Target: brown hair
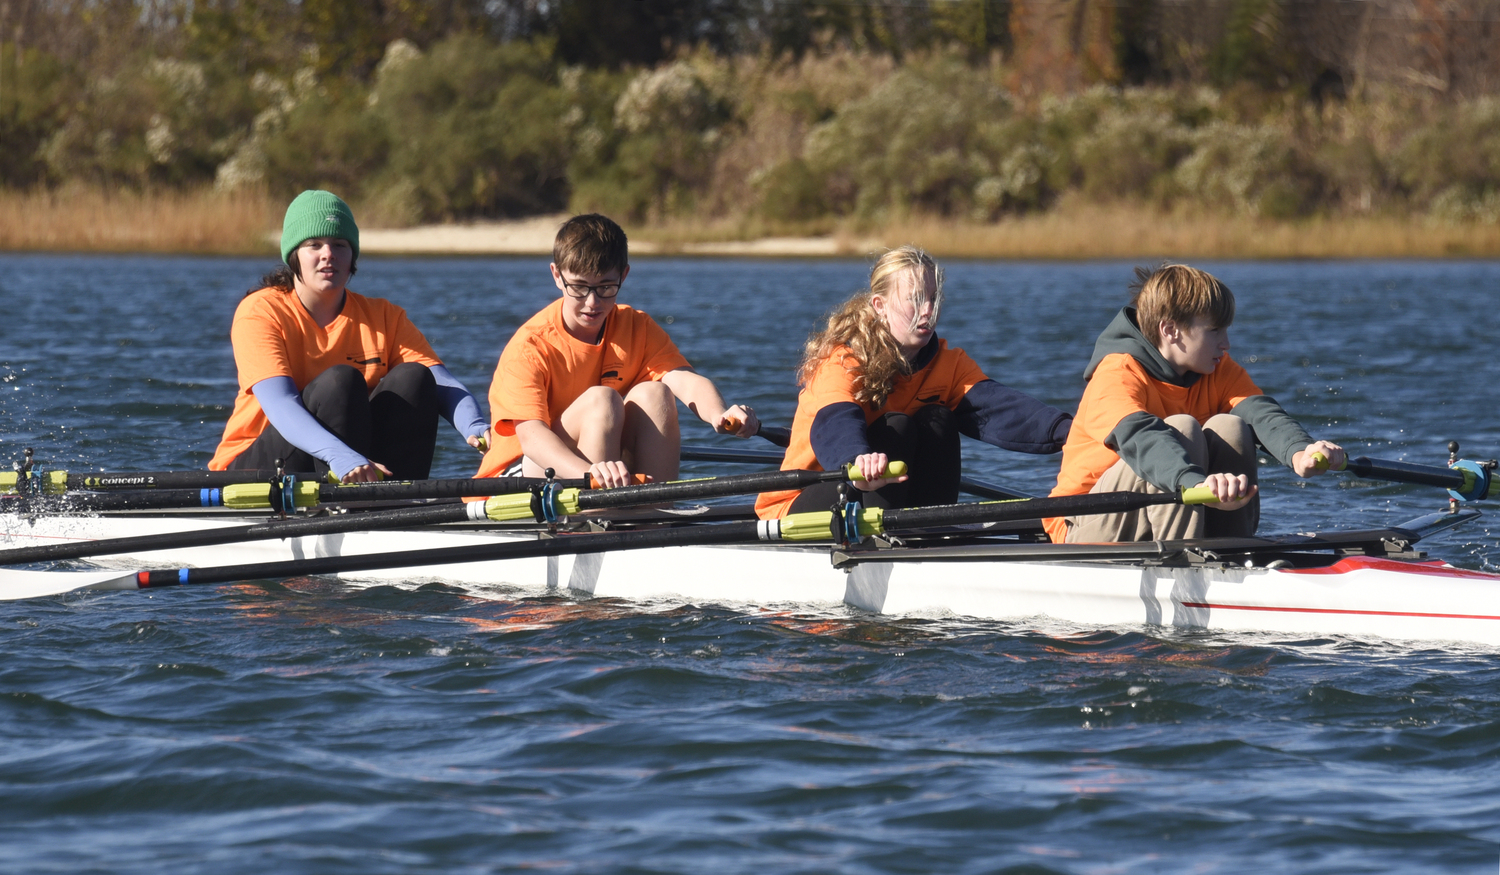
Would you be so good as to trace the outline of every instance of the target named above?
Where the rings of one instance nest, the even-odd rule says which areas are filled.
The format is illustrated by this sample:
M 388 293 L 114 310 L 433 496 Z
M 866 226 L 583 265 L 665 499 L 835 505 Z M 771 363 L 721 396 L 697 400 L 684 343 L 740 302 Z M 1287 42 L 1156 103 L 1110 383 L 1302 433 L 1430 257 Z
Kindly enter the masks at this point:
M 628 240 L 622 228 L 612 220 L 600 214 L 585 214 L 571 218 L 560 227 L 554 242 L 553 261 L 559 271 L 565 271 L 576 276 L 599 276 L 615 270 L 623 271 L 628 265 Z
M 855 401 L 878 410 L 890 395 L 898 378 L 911 373 L 911 363 L 907 361 L 884 319 L 873 308 L 871 297 L 891 298 L 901 275 L 908 273 L 933 274 L 933 318 L 935 322 L 942 303 L 943 270 L 929 254 L 917 247 L 908 245 L 886 252 L 872 267 L 868 288 L 849 298 L 830 313 L 826 327 L 808 338 L 798 372 L 798 386 L 806 386 L 819 368 L 840 347 L 848 349 L 843 365 L 850 370 L 859 372 L 855 382 Z M 925 284 L 916 282 L 913 293 L 921 296 Z
M 1218 279 L 1204 271 L 1184 265 L 1164 263 L 1153 269 L 1135 268 L 1136 281 L 1129 286 L 1133 292 L 1131 303 L 1136 309 L 1138 327 L 1147 341 L 1154 345 L 1161 344 L 1160 327 L 1163 320 L 1170 320 L 1184 328 L 1199 316 L 1208 316 L 1214 328 L 1223 328 L 1232 324 L 1235 311 L 1235 299 L 1230 289 Z

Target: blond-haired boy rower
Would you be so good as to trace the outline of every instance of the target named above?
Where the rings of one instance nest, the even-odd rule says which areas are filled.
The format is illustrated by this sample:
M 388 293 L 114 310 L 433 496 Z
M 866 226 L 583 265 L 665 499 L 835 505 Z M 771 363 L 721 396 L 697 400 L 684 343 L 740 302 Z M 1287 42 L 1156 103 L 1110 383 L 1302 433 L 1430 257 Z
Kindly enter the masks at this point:
M 1165 264 L 1152 271 L 1137 269 L 1134 297 L 1099 337 L 1084 377 L 1088 381 L 1066 444 L 1054 496 L 1115 491 L 1158 492 L 1200 486 L 1212 488 L 1219 502 L 1209 508 L 1166 505 L 1130 513 L 1049 519 L 1045 523 L 1053 542 L 1108 542 L 1253 535 L 1259 521 L 1256 442 L 1303 478 L 1319 473 L 1314 454 L 1322 454 L 1337 467 L 1343 460 L 1343 448 L 1326 441 L 1316 441 L 1271 398 L 1263 394 L 1240 365 L 1227 356 L 1235 303 L 1229 288 L 1206 272 L 1185 265 Z
M 539 477 L 549 468 L 562 478 L 592 477 L 605 487 L 626 486 L 636 472 L 660 481 L 678 477 L 680 436 L 676 405 L 678 399 L 716 431 L 750 438 L 760 426 L 751 407 L 726 405 L 712 381 L 694 371 L 661 327 L 645 313 L 615 301 L 629 273 L 627 237 L 618 224 L 600 214 L 576 215 L 562 225 L 555 239 L 551 272 L 560 297 L 521 326 L 501 354 L 490 389 L 491 443 L 476 477 L 500 476 L 520 462 L 520 474 Z

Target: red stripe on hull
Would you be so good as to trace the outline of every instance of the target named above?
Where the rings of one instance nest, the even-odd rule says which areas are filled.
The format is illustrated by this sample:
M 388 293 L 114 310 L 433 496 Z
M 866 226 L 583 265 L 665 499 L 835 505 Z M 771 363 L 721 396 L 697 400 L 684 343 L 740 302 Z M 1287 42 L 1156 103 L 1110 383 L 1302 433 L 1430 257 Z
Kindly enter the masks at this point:
M 1196 602 L 1182 602 L 1184 607 L 1223 610 L 1320 614 L 1376 616 L 1500 621 L 1500 616 L 1417 612 L 1336 609 L 1332 608 L 1310 608 L 1219 604 Z
M 1456 568 L 1440 560 L 1396 560 L 1364 556 L 1345 557 L 1328 567 L 1299 569 L 1279 569 L 1280 573 L 1289 574 L 1317 575 L 1340 574 L 1363 570 L 1387 571 L 1408 574 L 1476 579 L 1487 579 L 1500 582 L 1500 576 L 1493 573 Z

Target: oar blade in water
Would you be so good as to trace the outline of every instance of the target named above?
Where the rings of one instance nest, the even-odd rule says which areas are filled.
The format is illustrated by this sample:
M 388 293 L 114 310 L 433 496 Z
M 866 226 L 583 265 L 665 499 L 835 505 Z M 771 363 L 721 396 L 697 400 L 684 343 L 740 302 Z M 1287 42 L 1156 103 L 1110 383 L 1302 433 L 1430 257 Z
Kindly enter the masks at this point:
M 29 599 L 62 594 L 82 590 L 138 590 L 136 571 L 78 571 L 70 572 L 21 570 L 0 568 L 0 601 Z

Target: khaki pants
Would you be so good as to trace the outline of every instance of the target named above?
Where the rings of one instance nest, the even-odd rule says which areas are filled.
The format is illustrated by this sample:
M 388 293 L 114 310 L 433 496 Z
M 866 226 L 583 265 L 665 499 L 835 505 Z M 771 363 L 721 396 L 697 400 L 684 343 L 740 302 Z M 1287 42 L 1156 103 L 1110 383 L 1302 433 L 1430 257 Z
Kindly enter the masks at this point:
M 1225 512 L 1206 506 L 1161 505 L 1127 513 L 1068 517 L 1067 543 L 1089 543 L 1187 539 L 1209 537 L 1247 537 L 1253 535 L 1259 522 L 1260 498 L 1258 493 L 1241 509 Z M 1246 474 L 1252 487 L 1257 483 L 1257 460 L 1253 432 L 1240 417 L 1219 413 L 1202 426 L 1192 417 L 1184 414 L 1166 418 L 1166 423 L 1176 430 L 1192 462 L 1210 473 Z M 1139 477 L 1122 459 L 1105 472 L 1091 490 L 1091 494 L 1118 491 L 1159 493 L 1163 491 Z

